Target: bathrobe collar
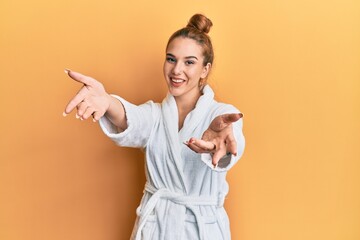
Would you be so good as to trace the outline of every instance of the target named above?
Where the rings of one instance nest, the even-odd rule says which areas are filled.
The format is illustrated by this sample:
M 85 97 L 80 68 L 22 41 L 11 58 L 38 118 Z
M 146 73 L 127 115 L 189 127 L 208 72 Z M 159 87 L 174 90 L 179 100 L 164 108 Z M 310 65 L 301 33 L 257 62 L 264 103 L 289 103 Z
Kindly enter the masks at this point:
M 182 171 L 184 162 L 181 158 L 181 144 L 185 139 L 183 138 L 189 137 L 189 133 L 193 132 L 193 131 L 199 124 L 199 123 L 205 119 L 209 111 L 210 107 L 214 101 L 214 93 L 210 86 L 206 85 L 203 90 L 203 96 L 202 94 L 196 104 L 195 108 L 186 116 L 183 127 L 179 133 L 178 130 L 178 111 L 175 99 L 169 92 L 166 98 L 162 101 L 162 113 L 164 121 L 169 148 L 171 152 L 172 157 L 171 162 L 172 160 L 177 169 L 179 181 L 182 187 L 182 191 L 185 195 L 187 193 L 186 180 Z

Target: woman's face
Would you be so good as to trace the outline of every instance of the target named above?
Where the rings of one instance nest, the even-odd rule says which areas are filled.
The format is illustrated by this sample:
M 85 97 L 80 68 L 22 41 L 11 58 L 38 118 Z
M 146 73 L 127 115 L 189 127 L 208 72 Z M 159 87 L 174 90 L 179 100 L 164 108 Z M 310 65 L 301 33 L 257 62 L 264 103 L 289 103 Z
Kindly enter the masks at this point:
M 199 82 L 200 78 L 206 78 L 210 69 L 211 65 L 209 62 L 205 67 L 203 63 L 204 58 L 202 53 L 203 49 L 195 40 L 187 38 L 179 37 L 174 39 L 170 42 L 166 51 L 166 58 L 163 69 L 166 82 L 170 93 L 177 99 L 194 98 L 198 98 L 200 94 Z

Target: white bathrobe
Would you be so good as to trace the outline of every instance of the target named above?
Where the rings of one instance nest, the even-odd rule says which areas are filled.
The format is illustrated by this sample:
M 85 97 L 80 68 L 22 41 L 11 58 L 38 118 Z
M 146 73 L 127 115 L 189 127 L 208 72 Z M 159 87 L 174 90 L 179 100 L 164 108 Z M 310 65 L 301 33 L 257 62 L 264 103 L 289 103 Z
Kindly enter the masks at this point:
M 120 146 L 143 148 L 146 154 L 146 183 L 143 197 L 137 211 L 137 218 L 131 238 L 137 240 L 231 240 L 228 217 L 223 206 L 225 197 L 228 192 L 228 185 L 226 181 L 226 173 L 237 161 L 243 153 L 245 142 L 242 131 L 243 119 L 233 123 L 233 129 L 237 144 L 237 156 L 227 155 L 222 158 L 216 168 L 212 166 L 210 154 L 199 154 L 194 152 L 183 143 L 192 137 L 200 138 L 215 117 L 228 113 L 240 113 L 237 109 L 231 105 L 215 102 L 213 90 L 209 86 L 205 86 L 203 94 L 199 99 L 194 110 L 188 114 L 180 131 L 178 131 L 178 111 L 174 97 L 168 94 L 161 104 L 150 101 L 138 106 L 134 105 L 119 97 L 115 96 L 124 106 L 126 113 L 128 128 L 119 134 L 113 124 L 105 117 L 100 118 L 100 125 L 105 134 Z

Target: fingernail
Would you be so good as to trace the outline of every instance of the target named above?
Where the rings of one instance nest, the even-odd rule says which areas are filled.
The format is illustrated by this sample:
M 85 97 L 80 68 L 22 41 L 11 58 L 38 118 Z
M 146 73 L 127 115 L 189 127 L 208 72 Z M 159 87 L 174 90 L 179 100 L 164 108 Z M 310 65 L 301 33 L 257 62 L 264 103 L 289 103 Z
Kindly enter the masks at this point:
M 78 119 L 81 117 L 76 113 L 75 117 Z
M 68 115 L 64 112 L 62 113 L 63 117 L 66 117 Z
M 64 69 L 64 72 L 67 74 L 69 74 L 70 70 L 68 69 Z
M 183 144 L 188 145 L 189 143 L 190 142 L 187 141 L 183 142 Z
M 84 120 L 81 116 L 80 119 L 82 122 Z
M 192 139 L 188 142 L 193 143 L 196 141 L 193 139 Z
M 95 122 L 97 121 L 93 118 L 92 121 Z

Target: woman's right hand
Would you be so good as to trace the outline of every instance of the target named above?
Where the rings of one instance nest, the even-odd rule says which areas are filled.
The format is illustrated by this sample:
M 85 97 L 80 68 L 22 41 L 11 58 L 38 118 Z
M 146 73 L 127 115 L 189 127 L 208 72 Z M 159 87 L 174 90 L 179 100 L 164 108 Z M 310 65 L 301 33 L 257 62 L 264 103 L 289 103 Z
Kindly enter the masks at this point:
M 70 113 L 77 107 L 76 117 L 82 120 L 88 119 L 91 115 L 93 117 L 93 121 L 97 121 L 106 113 L 110 106 L 112 98 L 105 90 L 102 84 L 96 80 L 92 78 L 76 72 L 66 69 L 65 71 L 69 77 L 78 82 L 83 84 L 83 86 L 80 90 L 71 100 L 66 107 L 64 112 L 64 116 Z

